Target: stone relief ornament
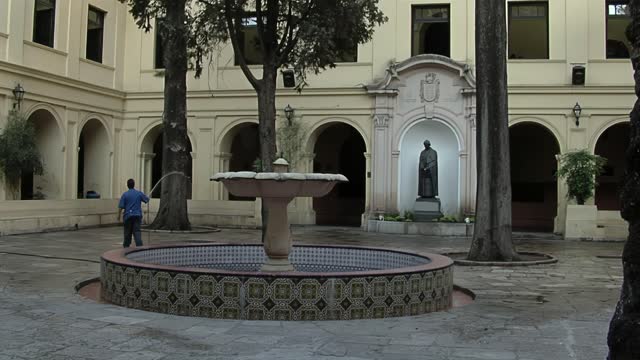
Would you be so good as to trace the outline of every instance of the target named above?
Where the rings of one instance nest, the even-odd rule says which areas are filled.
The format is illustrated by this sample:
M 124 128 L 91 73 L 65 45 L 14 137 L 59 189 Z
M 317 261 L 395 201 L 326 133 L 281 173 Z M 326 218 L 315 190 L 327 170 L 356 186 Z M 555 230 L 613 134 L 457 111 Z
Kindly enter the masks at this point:
M 394 60 L 396 59 L 392 59 L 389 63 L 389 64 L 386 70 L 390 75 L 391 79 L 399 79 L 398 68 L 397 70 L 398 63 Z
M 375 115 L 373 119 L 375 128 L 388 127 L 390 118 L 388 115 Z
M 427 73 L 424 80 L 421 81 L 420 90 L 420 95 L 423 102 L 431 103 L 438 102 L 439 96 L 439 89 L 440 81 L 435 73 Z

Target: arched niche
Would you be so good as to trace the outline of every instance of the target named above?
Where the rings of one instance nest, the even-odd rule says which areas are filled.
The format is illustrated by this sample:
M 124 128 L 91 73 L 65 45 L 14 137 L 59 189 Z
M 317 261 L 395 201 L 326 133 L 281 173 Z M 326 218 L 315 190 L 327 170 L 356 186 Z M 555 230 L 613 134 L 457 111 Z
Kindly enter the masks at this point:
M 91 118 L 83 126 L 78 141 L 78 161 L 77 198 L 85 198 L 90 191 L 98 193 L 102 199 L 109 196 L 111 159 L 111 146 L 107 130 L 102 122 L 95 118 Z
M 557 214 L 557 182 L 556 178 L 557 166 L 556 155 L 560 153 L 559 143 L 555 135 L 546 127 L 538 123 L 525 121 L 512 125 L 509 130 L 510 138 L 510 143 L 512 198 L 512 221 L 515 230 L 553 232 L 554 220 Z
M 21 179 L 21 199 L 25 200 L 38 199 L 61 199 L 63 193 L 62 189 L 64 158 L 64 141 L 57 121 L 54 115 L 46 109 L 37 109 L 27 119 L 34 125 L 35 131 L 35 141 L 43 163 L 44 171 L 43 175 L 35 175 L 32 173 L 24 173 Z
M 446 215 L 457 215 L 460 211 L 459 206 L 460 174 L 459 142 L 452 128 L 442 121 L 436 119 L 430 120 L 425 119 L 414 123 L 408 128 L 402 137 L 400 142 L 398 194 L 398 208 L 401 214 L 405 211 L 414 211 L 415 202 L 418 195 L 418 171 L 420 154 L 424 149 L 424 141 L 428 139 L 431 143 L 431 147 L 438 153 L 438 190 L 442 213 Z
M 625 154 L 629 144 L 630 138 L 629 134 L 630 130 L 630 126 L 629 122 L 621 122 L 613 125 L 606 129 L 598 138 L 596 144 L 594 153 L 607 159 L 603 174 L 597 178 L 598 184 L 595 191 L 595 203 L 599 210 L 620 210 L 620 199 L 619 195 L 620 187 L 625 168 Z
M 351 125 L 337 121 L 326 123 L 312 132 L 307 149 L 312 148 L 315 155 L 313 162 L 313 172 L 320 173 L 339 173 L 344 175 L 349 179 L 348 183 L 336 185 L 332 191 L 326 196 L 313 199 L 313 206 L 316 216 L 316 225 L 333 225 L 360 226 L 365 204 L 366 182 L 366 160 L 364 155 L 366 151 L 366 143 L 359 131 Z

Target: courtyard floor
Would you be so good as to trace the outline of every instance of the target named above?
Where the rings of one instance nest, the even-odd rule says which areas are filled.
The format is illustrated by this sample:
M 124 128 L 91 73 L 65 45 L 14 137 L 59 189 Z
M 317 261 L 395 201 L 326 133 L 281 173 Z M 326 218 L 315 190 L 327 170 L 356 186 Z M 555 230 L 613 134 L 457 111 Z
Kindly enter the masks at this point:
M 94 302 L 76 294 L 74 287 L 78 282 L 99 276 L 99 257 L 104 251 L 121 247 L 122 227 L 111 227 L 75 231 L 0 237 L 0 359 L 140 359 L 229 359 L 328 360 L 391 359 L 531 360 L 604 359 L 607 351 L 606 335 L 622 282 L 621 253 L 624 243 L 572 242 L 527 234 L 519 235 L 516 241 L 519 250 L 545 252 L 559 258 L 558 264 L 527 267 L 455 267 L 454 283 L 471 290 L 478 296 L 474 303 L 444 312 L 411 317 L 376 320 L 304 322 L 234 321 L 182 317 L 144 312 Z M 371 234 L 354 229 L 329 227 L 294 227 L 294 240 L 303 243 L 365 245 L 438 253 L 468 250 L 469 239 Z M 193 235 L 143 234 L 145 245 L 187 242 L 259 242 L 260 234 L 257 230 L 224 229 L 217 233 Z

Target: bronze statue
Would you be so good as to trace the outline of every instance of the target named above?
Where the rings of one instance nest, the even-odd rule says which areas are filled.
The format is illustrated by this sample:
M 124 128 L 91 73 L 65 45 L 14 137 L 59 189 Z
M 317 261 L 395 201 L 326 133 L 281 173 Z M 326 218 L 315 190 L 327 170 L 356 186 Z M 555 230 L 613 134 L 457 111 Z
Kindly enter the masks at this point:
M 420 155 L 419 166 L 419 170 L 418 195 L 423 198 L 435 198 L 438 194 L 438 177 L 437 156 L 437 152 L 431 148 L 431 144 L 429 140 L 424 141 L 425 150 L 422 151 Z

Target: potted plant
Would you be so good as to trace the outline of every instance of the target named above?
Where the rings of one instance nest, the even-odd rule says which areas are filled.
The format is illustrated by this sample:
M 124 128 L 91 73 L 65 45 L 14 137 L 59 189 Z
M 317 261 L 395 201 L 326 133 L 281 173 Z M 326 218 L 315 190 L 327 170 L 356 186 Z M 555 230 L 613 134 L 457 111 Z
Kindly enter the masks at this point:
M 597 186 L 596 177 L 601 174 L 606 163 L 606 159 L 597 155 L 591 154 L 585 150 L 580 150 L 562 155 L 559 159 L 559 168 L 557 174 L 558 178 L 565 179 L 567 186 L 567 199 L 576 201 L 576 205 L 570 204 L 567 205 L 567 213 L 565 221 L 565 238 L 588 238 L 592 239 L 596 236 L 597 222 L 597 207 L 594 205 L 585 205 L 586 201 L 593 197 L 596 186 Z

